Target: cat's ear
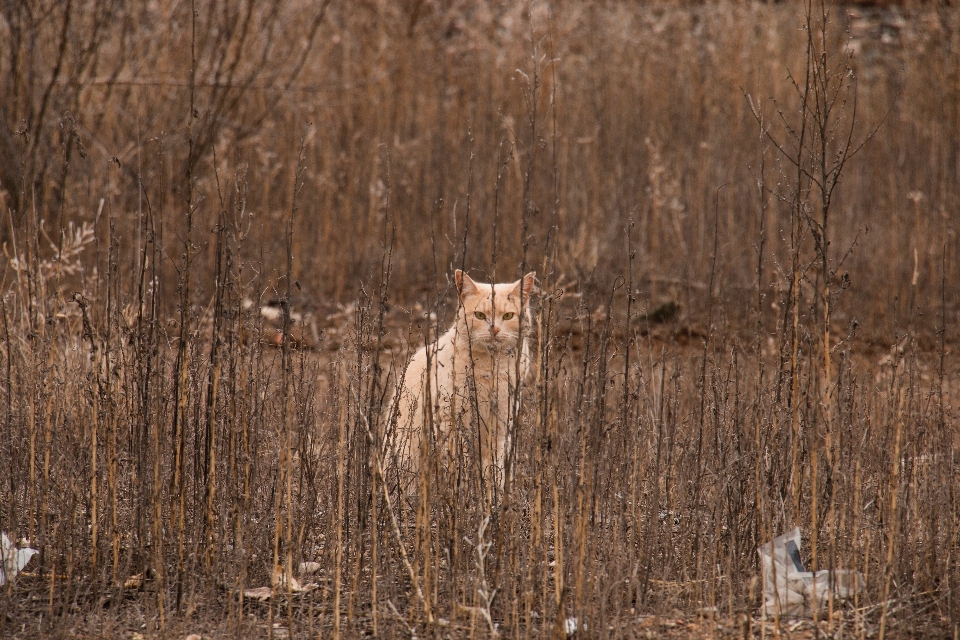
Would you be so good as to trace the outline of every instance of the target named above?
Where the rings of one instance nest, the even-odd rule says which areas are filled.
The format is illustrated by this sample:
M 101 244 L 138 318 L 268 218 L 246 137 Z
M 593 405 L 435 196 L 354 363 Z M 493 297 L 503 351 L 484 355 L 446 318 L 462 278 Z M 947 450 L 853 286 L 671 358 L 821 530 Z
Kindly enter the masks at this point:
M 510 294 L 520 296 L 522 291 L 522 299 L 525 301 L 529 300 L 536 283 L 536 276 L 535 272 L 530 272 L 519 281 L 516 283 L 515 287 Z
M 474 281 L 470 278 L 471 277 L 459 269 L 455 271 L 455 280 L 458 292 L 461 298 L 464 299 L 479 292 L 479 289 Z

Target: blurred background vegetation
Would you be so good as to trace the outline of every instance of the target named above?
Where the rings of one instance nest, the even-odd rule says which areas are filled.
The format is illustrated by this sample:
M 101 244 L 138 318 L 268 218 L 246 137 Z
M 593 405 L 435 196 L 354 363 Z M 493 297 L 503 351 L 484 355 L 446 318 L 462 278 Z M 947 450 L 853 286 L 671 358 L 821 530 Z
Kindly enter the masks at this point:
M 294 225 L 294 276 L 311 295 L 346 301 L 377 275 L 384 239 L 394 242 L 394 299 L 416 301 L 456 264 L 513 277 L 522 262 L 540 266 L 547 256 L 554 276 L 585 283 L 623 274 L 625 223 L 636 223 L 639 278 L 644 293 L 656 299 L 682 296 L 686 309 L 702 306 L 717 225 L 719 295 L 734 297 L 754 289 L 763 223 L 764 292 L 789 289 L 790 206 L 776 197 L 793 173 L 760 132 L 750 100 L 775 134 L 796 123 L 799 101 L 787 73 L 803 70 L 802 4 L 570 2 L 217 2 L 188 2 L 6 2 L 0 28 L 5 43 L 0 61 L 0 188 L 5 216 L 2 232 L 8 257 L 49 260 L 69 226 L 91 225 L 101 248 L 113 225 L 118 264 L 137 266 L 148 225 L 162 226 L 163 269 L 171 272 L 181 252 L 188 209 L 195 209 L 196 274 L 209 273 L 220 209 L 246 231 L 242 259 L 264 261 L 264 282 L 275 285 L 284 271 L 285 221 L 292 206 L 298 147 L 304 143 L 304 183 Z M 837 316 L 883 336 L 917 310 L 931 319 L 942 277 L 956 291 L 960 116 L 957 13 L 945 4 L 830 6 L 830 53 L 856 73 L 856 137 L 877 134 L 846 168 L 833 208 L 831 251 L 846 276 Z M 84 272 L 105 268 L 106 251 L 84 253 Z M 120 273 L 122 289 L 133 291 L 136 268 Z M 949 296 L 950 313 L 956 318 L 956 296 Z M 815 251 L 808 233 L 803 250 Z

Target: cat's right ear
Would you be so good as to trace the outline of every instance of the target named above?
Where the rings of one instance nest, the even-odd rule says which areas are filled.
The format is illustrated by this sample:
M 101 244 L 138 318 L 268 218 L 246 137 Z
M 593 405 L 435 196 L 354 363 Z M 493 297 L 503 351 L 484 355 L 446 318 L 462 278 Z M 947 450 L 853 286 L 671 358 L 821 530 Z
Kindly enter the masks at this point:
M 474 294 L 479 292 L 479 289 L 474 281 L 465 273 L 458 269 L 455 272 L 455 280 L 458 292 L 461 298 L 464 299 Z

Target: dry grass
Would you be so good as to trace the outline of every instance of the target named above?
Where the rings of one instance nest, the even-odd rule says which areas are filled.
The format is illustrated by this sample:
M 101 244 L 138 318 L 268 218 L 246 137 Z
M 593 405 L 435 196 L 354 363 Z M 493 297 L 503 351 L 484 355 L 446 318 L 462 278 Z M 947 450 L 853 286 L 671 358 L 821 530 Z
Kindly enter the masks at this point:
M 948 6 L 831 7 L 828 17 L 797 4 L 701 4 L 429 2 L 384 3 L 21 2 L 0 6 L 0 202 L 5 213 L 0 348 L 0 528 L 42 551 L 0 600 L 0 636 L 238 636 L 557 637 L 574 616 L 583 637 L 955 637 L 959 632 L 957 327 L 960 100 L 960 15 Z M 407 356 L 454 314 L 451 274 L 457 266 L 496 282 L 536 269 L 540 277 L 535 373 L 524 395 L 504 495 L 490 499 L 466 436 L 456 477 L 425 478 L 420 498 L 408 503 L 383 485 L 378 450 L 391 433 L 379 418 Z M 860 569 L 866 591 L 813 622 L 759 621 L 756 547 L 794 524 L 803 529 L 808 565 Z M 272 297 L 292 301 L 273 326 L 256 311 Z M 275 586 L 267 600 L 243 599 L 244 588 Z M 835 191 L 817 187 L 841 160 Z M 319 587 L 298 593 L 290 574 Z M 310 577 L 296 571 L 303 561 L 318 563 Z

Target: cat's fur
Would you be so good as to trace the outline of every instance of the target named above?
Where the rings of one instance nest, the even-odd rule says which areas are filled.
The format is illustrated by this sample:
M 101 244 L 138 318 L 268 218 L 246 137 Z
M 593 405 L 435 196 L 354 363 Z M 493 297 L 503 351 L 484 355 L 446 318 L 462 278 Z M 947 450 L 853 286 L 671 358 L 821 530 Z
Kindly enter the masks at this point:
M 519 405 L 520 388 L 529 371 L 529 342 L 527 334 L 532 322 L 529 300 L 535 283 L 535 273 L 530 273 L 517 282 L 506 284 L 478 283 L 457 269 L 455 279 L 460 298 L 457 315 L 452 327 L 432 344 L 418 350 L 408 364 L 388 417 L 396 425 L 394 453 L 401 486 L 406 493 L 416 492 L 422 459 L 439 462 L 439 470 L 450 469 L 456 461 L 466 470 L 479 460 L 487 490 L 496 485 L 502 490 L 504 479 L 504 458 L 511 444 L 511 421 Z M 463 450 L 476 456 L 478 460 L 461 461 Z M 434 445 L 424 450 L 424 436 L 428 436 Z M 431 453 L 437 458 L 428 460 Z

